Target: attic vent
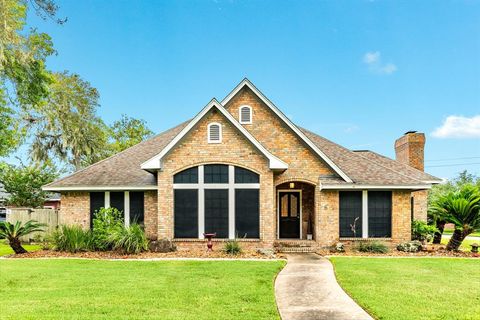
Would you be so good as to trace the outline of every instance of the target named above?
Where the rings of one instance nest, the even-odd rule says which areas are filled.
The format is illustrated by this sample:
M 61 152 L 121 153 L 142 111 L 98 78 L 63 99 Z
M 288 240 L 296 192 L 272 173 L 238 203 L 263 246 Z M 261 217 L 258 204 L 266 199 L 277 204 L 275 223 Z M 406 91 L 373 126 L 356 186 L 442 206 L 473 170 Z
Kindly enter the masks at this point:
M 252 122 L 252 109 L 251 107 L 247 105 L 244 105 L 239 108 L 239 115 L 240 123 L 243 124 L 251 124 Z
M 210 123 L 208 126 L 208 143 L 221 143 L 222 139 L 222 132 L 221 125 L 218 123 Z

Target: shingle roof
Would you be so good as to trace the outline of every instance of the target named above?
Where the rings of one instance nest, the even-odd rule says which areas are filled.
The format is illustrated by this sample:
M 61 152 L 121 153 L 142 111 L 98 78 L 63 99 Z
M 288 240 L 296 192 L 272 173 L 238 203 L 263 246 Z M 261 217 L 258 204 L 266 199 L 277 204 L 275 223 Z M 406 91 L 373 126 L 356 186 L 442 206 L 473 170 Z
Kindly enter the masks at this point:
M 314 143 L 352 179 L 355 184 L 366 185 L 389 185 L 393 186 L 404 185 L 424 185 L 429 184 L 425 181 L 441 180 L 432 176 L 402 164 L 394 160 L 378 155 L 372 152 L 355 152 L 343 147 L 308 130 L 300 128 L 310 140 Z M 322 177 L 319 178 L 324 184 L 345 184 L 341 181 L 335 182 L 330 180 L 323 182 Z
M 48 189 L 63 187 L 114 186 L 120 187 L 125 186 L 138 187 L 153 186 L 157 184 L 155 175 L 140 168 L 141 163 L 151 158 L 160 152 L 189 122 L 185 122 L 177 126 L 117 154 L 45 186 Z M 387 186 L 406 185 L 424 185 L 428 182 L 436 181 L 440 182 L 440 179 L 401 163 L 370 151 L 355 152 L 345 148 L 308 130 L 300 128 L 304 134 L 353 180 L 355 184 L 364 185 L 383 185 Z M 345 185 L 350 184 L 337 176 L 320 176 L 321 184 L 336 185 Z
M 163 148 L 190 122 L 188 121 L 179 125 L 112 156 L 76 172 L 71 175 L 53 182 L 43 187 L 47 189 L 62 187 L 101 186 L 132 186 L 136 187 L 153 186 L 157 184 L 155 175 L 147 171 L 141 169 L 140 164 L 156 155 Z

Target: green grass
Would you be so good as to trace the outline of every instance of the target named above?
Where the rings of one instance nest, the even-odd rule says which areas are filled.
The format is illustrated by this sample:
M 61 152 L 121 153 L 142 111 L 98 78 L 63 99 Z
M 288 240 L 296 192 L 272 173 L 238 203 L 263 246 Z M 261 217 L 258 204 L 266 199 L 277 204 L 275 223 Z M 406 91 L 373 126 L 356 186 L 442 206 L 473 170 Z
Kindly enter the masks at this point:
M 452 235 L 454 230 L 452 229 L 445 229 L 443 233 L 445 235 Z M 470 234 L 469 237 L 480 237 L 480 232 L 474 232 Z
M 476 240 L 468 239 L 468 238 L 464 240 L 460 246 L 460 250 L 463 251 L 471 251 L 471 244 L 476 243 L 480 244 L 480 241 Z M 451 238 L 442 237 L 442 239 L 441 244 L 442 244 L 446 245 L 450 239 Z
M 0 261 L 0 294 L 2 298 L 0 318 L 5 319 L 151 319 L 279 319 L 274 297 L 274 278 L 284 265 L 283 261 L 120 261 L 52 259 L 46 260 L 19 260 L 7 259 Z
M 480 275 L 478 271 L 480 267 L 480 261 L 476 259 L 446 258 L 398 258 L 332 257 L 337 279 L 343 288 L 364 308 L 376 318 L 385 320 L 410 319 L 462 319 L 467 320 L 480 319 Z
M 0 256 L 2 256 L 9 255 L 14 253 L 10 246 L 2 242 L 0 242 Z M 23 245 L 24 248 L 28 251 L 35 251 L 40 249 L 41 247 L 38 245 Z

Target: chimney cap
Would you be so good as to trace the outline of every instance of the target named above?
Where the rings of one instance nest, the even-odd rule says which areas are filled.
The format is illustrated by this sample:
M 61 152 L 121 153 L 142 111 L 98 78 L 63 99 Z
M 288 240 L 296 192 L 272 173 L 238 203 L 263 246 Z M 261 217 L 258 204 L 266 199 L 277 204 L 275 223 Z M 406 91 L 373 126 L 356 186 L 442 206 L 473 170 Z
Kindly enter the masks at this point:
M 406 134 L 404 135 L 411 134 L 419 132 L 415 130 L 411 130 L 404 133 Z

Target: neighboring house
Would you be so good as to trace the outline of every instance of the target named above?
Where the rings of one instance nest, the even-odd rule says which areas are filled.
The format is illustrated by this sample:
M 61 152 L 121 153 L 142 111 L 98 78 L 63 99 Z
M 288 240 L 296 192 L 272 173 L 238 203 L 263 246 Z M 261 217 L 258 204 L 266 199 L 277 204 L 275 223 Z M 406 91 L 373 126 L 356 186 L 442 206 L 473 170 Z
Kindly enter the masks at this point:
M 338 241 L 356 238 L 375 238 L 396 242 L 410 240 L 411 219 L 426 219 L 426 190 L 441 180 L 423 172 L 424 133 L 408 132 L 394 143 L 398 160 L 393 160 L 370 151 L 351 151 L 294 124 L 246 78 L 221 102 L 213 99 L 193 119 L 113 156 L 48 185 L 43 189 L 62 193 L 61 222 L 69 224 L 79 224 L 86 228 L 90 227 L 94 212 L 101 207 L 116 207 L 124 212 L 126 225 L 134 220 L 143 223 L 148 237 L 152 239 L 172 238 L 180 249 L 201 245 L 205 233 L 216 233 L 218 238 L 240 238 L 248 247 L 269 247 L 284 239 L 312 239 L 317 246 L 328 246 Z
M 2 184 L 0 184 L 0 222 L 5 221 L 6 221 L 6 215 L 7 211 L 6 206 L 6 201 L 8 194 L 6 193 L 4 188 Z

